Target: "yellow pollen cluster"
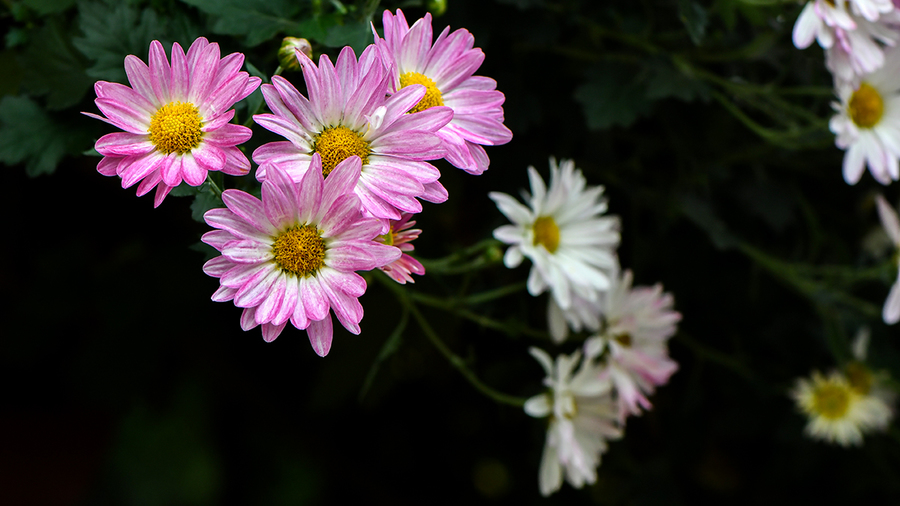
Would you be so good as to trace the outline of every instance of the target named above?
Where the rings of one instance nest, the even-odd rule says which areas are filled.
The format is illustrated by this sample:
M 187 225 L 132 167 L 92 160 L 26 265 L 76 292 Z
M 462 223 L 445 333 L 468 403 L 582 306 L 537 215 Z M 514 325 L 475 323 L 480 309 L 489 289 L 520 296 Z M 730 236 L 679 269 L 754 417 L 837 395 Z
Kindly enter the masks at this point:
M 154 144 L 159 151 L 168 154 L 174 152 L 181 154 L 189 152 L 200 144 L 203 134 L 201 130 L 202 122 L 198 108 L 191 103 L 176 101 L 167 104 L 158 109 L 151 117 L 151 122 L 148 132 L 150 141 Z
M 884 105 L 882 97 L 876 89 L 866 83 L 862 83 L 849 99 L 848 110 L 851 119 L 858 127 L 865 128 L 870 128 L 879 123 L 884 111 Z
M 272 249 L 275 261 L 282 270 L 298 276 L 307 277 L 315 274 L 324 265 L 324 261 L 326 248 L 324 242 L 320 236 L 320 232 L 313 224 L 293 227 L 279 234 L 275 239 Z
M 316 137 L 313 150 L 321 155 L 323 175 L 326 176 L 341 162 L 352 155 L 360 156 L 363 166 L 368 163 L 369 145 L 359 134 L 343 126 L 327 128 Z
M 843 418 L 847 412 L 850 402 L 851 391 L 844 385 L 834 383 L 836 382 L 827 381 L 816 386 L 813 396 L 813 410 L 819 415 L 825 418 L 834 420 Z
M 536 219 L 533 225 L 534 238 L 533 243 L 534 247 L 541 243 L 546 248 L 548 252 L 553 253 L 558 249 L 560 238 L 560 232 L 558 227 L 552 217 L 548 216 L 544 216 Z
M 867 395 L 871 389 L 873 381 L 872 374 L 864 365 L 859 362 L 852 362 L 846 366 L 845 373 L 852 389 L 856 392 L 862 395 Z
M 425 75 L 415 72 L 408 72 L 400 76 L 400 87 L 402 88 L 414 84 L 420 84 L 426 87 L 426 92 L 424 96 L 409 113 L 414 113 L 422 111 L 435 106 L 444 106 L 442 95 L 435 82 Z

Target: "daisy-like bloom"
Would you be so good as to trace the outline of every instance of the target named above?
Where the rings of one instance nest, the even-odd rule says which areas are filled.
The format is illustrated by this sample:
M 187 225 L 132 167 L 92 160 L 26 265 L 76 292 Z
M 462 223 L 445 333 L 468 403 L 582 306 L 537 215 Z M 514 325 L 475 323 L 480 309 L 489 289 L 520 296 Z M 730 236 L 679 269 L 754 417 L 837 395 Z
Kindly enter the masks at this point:
M 900 71 L 900 50 L 892 49 L 888 54 L 884 67 L 863 77 L 859 85 L 854 87 L 846 83 L 839 83 L 836 90 L 841 102 L 832 104 L 838 113 L 830 119 L 829 127 L 836 135 L 835 146 L 846 150 L 843 162 L 843 177 L 848 184 L 854 184 L 859 181 L 866 166 L 877 181 L 884 185 L 899 178 L 898 159 L 900 152 L 900 81 L 896 77 Z
M 390 228 L 388 232 L 375 238 L 380 242 L 397 247 L 403 252 L 400 258 L 390 264 L 384 266 L 380 269 L 397 282 L 403 284 L 415 282 L 410 274 L 423 275 L 425 270 L 421 263 L 407 253 L 414 250 L 414 246 L 410 243 L 417 238 L 422 230 L 410 228 L 417 222 L 411 220 L 413 215 L 409 213 L 403 213 L 400 220 L 390 220 Z
M 885 50 L 882 45 L 887 46 L 893 46 L 900 40 L 900 36 L 894 27 L 900 20 L 900 14 L 895 10 L 881 16 L 878 21 L 873 22 L 861 17 L 852 16 L 858 28 L 854 30 L 835 29 L 834 34 L 836 43 L 826 50 L 826 66 L 832 73 L 837 83 L 845 83 L 852 86 L 857 86 L 862 76 L 880 69 L 885 63 Z
M 581 353 L 558 356 L 555 363 L 545 351 L 532 347 L 529 351 L 542 366 L 547 375 L 544 381 L 549 391 L 529 399 L 524 406 L 525 412 L 532 417 L 540 418 L 549 417 L 549 425 L 539 473 L 539 487 L 542 495 L 548 496 L 560 488 L 564 474 L 567 481 L 575 488 L 580 488 L 586 483 L 590 484 L 596 482 L 596 469 L 599 465 L 601 454 L 608 450 L 607 441 L 621 438 L 623 431 L 618 419 L 618 409 L 612 396 L 610 383 L 601 379 L 596 364 L 588 360 L 581 361 Z
M 826 377 L 815 371 L 810 379 L 804 378 L 799 379 L 791 393 L 800 410 L 808 416 L 809 420 L 804 432 L 810 437 L 845 446 L 862 444 L 863 433 L 883 429 L 887 426 L 892 415 L 890 408 L 881 398 L 860 391 L 860 385 L 853 383 L 836 370 Z
M 363 309 L 357 298 L 364 293 L 367 284 L 355 271 L 381 267 L 400 258 L 400 249 L 374 241 L 382 226 L 380 220 L 361 216 L 359 201 L 352 190 L 359 177 L 361 160 L 354 156 L 337 165 L 325 181 L 322 176 L 320 156 L 316 155 L 311 161 L 311 170 L 306 172 L 298 185 L 276 164 L 266 166 L 268 176 L 262 186 L 262 201 L 240 190 L 226 190 L 222 195 L 226 208 L 211 209 L 203 217 L 216 230 L 204 234 L 202 240 L 222 253 L 204 264 L 204 273 L 220 279 L 220 287 L 211 298 L 218 302 L 233 300 L 236 306 L 244 308 L 240 324 L 245 331 L 261 325 L 264 339 L 269 342 L 277 338 L 289 320 L 297 329 L 306 329 L 313 348 L 318 355 L 324 356 L 330 351 L 333 328 L 329 308 L 348 331 L 359 335 Z
M 273 85 L 262 85 L 262 92 L 272 113 L 253 116 L 256 123 L 288 140 L 265 144 L 254 151 L 253 160 L 258 163 L 275 162 L 282 166 L 295 181 L 300 181 L 309 169 L 312 156 L 317 153 L 321 156 L 323 173 L 326 177 L 342 160 L 355 155 L 362 160 L 361 173 L 354 190 L 368 213 L 379 218 L 399 220 L 402 212 L 417 213 L 423 209 L 417 197 L 432 202 L 444 202 L 448 193 L 438 181 L 441 172 L 426 161 L 443 157 L 442 141 L 435 133 L 452 118 L 453 112 L 448 107 L 435 107 L 418 114 L 406 114 L 425 96 L 425 86 L 412 86 L 387 98 L 390 79 L 374 45 L 370 45 L 358 59 L 350 46 L 344 48 L 333 65 L 327 55 L 320 56 L 318 68 L 303 52 L 297 52 L 309 95 L 308 100 L 284 78 L 273 77 Z M 256 176 L 261 181 L 267 177 L 267 171 L 261 167 Z
M 104 156 L 97 167 L 102 175 L 122 177 L 122 187 L 129 187 L 141 180 L 137 193 L 140 197 L 156 187 L 154 206 L 158 206 L 173 187 L 185 181 L 192 186 L 198 186 L 206 180 L 208 171 L 221 171 L 230 175 L 243 175 L 249 173 L 250 163 L 237 146 L 252 137 L 250 128 L 228 122 L 234 117 L 233 105 L 253 92 L 259 85 L 260 79 L 240 71 L 244 58 L 242 54 L 235 52 L 221 59 L 219 45 L 201 37 L 194 41 L 186 54 L 178 43 L 173 44 L 171 66 L 160 42 L 155 40 L 150 45 L 148 66 L 136 56 L 130 55 L 125 58 L 125 70 L 131 86 L 101 81 L 95 83 L 96 105 L 106 117 L 85 113 L 120 128 L 126 132 L 106 134 L 96 142 L 95 149 Z
M 897 249 L 900 250 L 900 217 L 898 217 L 897 211 L 886 201 L 882 195 L 877 195 L 876 200 L 877 208 L 880 219 L 885 231 Z M 894 260 L 898 265 L 898 278 L 892 286 L 883 308 L 883 319 L 885 323 L 891 325 L 900 321 L 900 256 L 895 252 Z
M 589 338 L 585 345 L 586 355 L 591 358 L 598 357 L 606 350 L 608 367 L 603 373 L 611 379 L 617 391 L 623 417 L 627 414 L 640 415 L 641 408 L 648 409 L 652 406 L 646 396 L 652 394 L 657 386 L 664 385 L 679 366 L 668 355 L 667 341 L 676 331 L 676 325 L 681 319 L 681 314 L 673 310 L 674 299 L 670 293 L 664 293 L 661 285 L 632 287 L 633 276 L 630 270 L 626 270 L 615 282 L 615 286 L 601 298 L 601 311 L 604 321 L 604 327 L 600 335 Z
M 607 210 L 607 202 L 602 196 L 603 186 L 587 187 L 585 178 L 571 160 L 564 160 L 557 166 L 555 159 L 550 158 L 551 177 L 549 190 L 534 167 L 528 167 L 532 195 L 526 195 L 529 206 L 523 205 L 507 194 L 496 192 L 488 194 L 500 210 L 513 224 L 499 227 L 492 233 L 496 239 L 511 245 L 505 253 L 504 262 L 508 268 L 517 267 L 526 256 L 533 262 L 527 284 L 529 294 L 536 296 L 548 289 L 561 309 L 568 310 L 572 307 L 573 294 L 592 302 L 598 301 L 599 293 L 610 288 L 610 279 L 618 264 L 615 250 L 620 240 L 618 217 L 602 216 Z
M 503 125 L 504 115 L 502 107 L 505 97 L 496 87 L 496 82 L 491 78 L 473 75 L 484 60 L 484 52 L 474 47 L 474 36 L 463 28 L 450 33 L 449 27 L 445 28 L 433 43 L 432 18 L 430 12 L 410 26 L 399 8 L 394 16 L 388 10 L 383 13 L 384 38 L 380 38 L 374 28 L 375 42 L 393 71 L 392 93 L 414 84 L 426 86 L 426 93 L 411 112 L 420 112 L 436 106 L 448 106 L 454 111 L 453 119 L 438 131 L 447 151 L 445 159 L 455 166 L 473 174 L 480 174 L 488 169 L 489 159 L 482 145 L 506 145 L 512 138 L 512 132 Z
M 856 30 L 856 24 L 847 10 L 845 0 L 830 1 L 826 0 L 813 0 L 806 4 L 794 25 L 792 36 L 795 46 L 799 49 L 804 49 L 810 46 L 813 40 L 817 41 L 822 48 L 831 48 L 835 38 L 835 28 L 841 28 L 848 30 Z

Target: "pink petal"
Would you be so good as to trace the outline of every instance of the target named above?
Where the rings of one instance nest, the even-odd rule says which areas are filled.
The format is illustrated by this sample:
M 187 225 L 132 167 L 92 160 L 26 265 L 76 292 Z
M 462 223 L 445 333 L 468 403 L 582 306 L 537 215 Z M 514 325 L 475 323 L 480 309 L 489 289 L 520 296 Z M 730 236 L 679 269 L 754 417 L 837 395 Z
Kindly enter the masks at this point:
M 309 337 L 310 342 L 314 350 L 320 357 L 325 357 L 329 352 L 331 347 L 333 335 L 332 318 L 328 315 L 319 321 L 312 321 L 306 329 Z

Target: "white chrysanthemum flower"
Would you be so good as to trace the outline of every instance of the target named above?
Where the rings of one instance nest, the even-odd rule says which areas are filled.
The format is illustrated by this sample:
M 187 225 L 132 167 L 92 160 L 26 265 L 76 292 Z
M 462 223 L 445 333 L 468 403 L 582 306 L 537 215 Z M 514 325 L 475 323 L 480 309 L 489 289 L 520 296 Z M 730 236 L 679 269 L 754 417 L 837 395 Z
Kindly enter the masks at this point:
M 846 182 L 852 184 L 858 182 L 867 164 L 874 178 L 883 185 L 899 178 L 898 157 L 900 153 L 900 78 L 900 51 L 892 50 L 888 54 L 885 64 L 882 68 L 863 77 L 859 85 L 855 88 L 847 84 L 839 84 L 836 90 L 841 102 L 832 104 L 838 113 L 831 118 L 829 127 L 836 135 L 835 145 L 846 150 L 843 163 L 843 175 Z
M 558 344 L 562 342 L 568 337 L 570 328 L 575 332 L 585 331 L 594 332 L 600 330 L 601 320 L 599 300 L 592 301 L 573 293 L 570 308 L 562 309 L 553 296 L 549 297 L 547 315 L 548 326 L 552 340 Z
M 822 48 L 831 48 L 835 38 L 835 28 L 841 28 L 848 30 L 854 30 L 857 26 L 847 11 L 845 0 L 839 0 L 835 2 L 825 0 L 815 0 L 807 3 L 795 23 L 792 36 L 795 46 L 799 49 L 804 49 L 810 46 L 813 40 L 817 41 Z
M 645 394 L 650 395 L 655 391 L 655 387 L 665 384 L 678 367 L 677 363 L 668 356 L 667 340 L 676 333 L 676 325 L 681 319 L 681 314 L 673 310 L 674 298 L 670 293 L 664 293 L 661 285 L 632 287 L 633 274 L 627 269 L 620 278 L 615 280 L 613 288 L 601 298 L 601 311 L 604 321 L 604 327 L 600 335 L 590 338 L 585 344 L 586 356 L 597 357 L 606 352 L 608 368 L 603 372 L 612 380 L 617 392 L 622 416 L 629 414 L 640 415 L 641 407 L 648 410 L 651 405 Z
M 558 356 L 555 363 L 547 353 L 533 346 L 529 351 L 542 365 L 547 375 L 544 382 L 550 391 L 528 399 L 524 407 L 526 414 L 538 418 L 550 417 L 546 441 L 539 473 L 539 485 L 542 495 L 547 496 L 559 489 L 562 483 L 564 472 L 566 480 L 576 489 L 596 481 L 596 469 L 600 463 L 600 455 L 607 450 L 607 441 L 620 438 L 623 432 L 618 420 L 618 411 L 615 400 L 610 396 L 611 386 L 609 382 L 601 379 L 600 369 L 590 360 L 581 361 L 581 353 Z
M 875 430 L 883 430 L 888 424 L 892 416 L 891 409 L 882 397 L 872 394 L 871 386 L 872 376 L 864 366 L 856 372 L 849 370 L 852 380 L 836 371 L 825 377 L 815 371 L 810 379 L 800 378 L 791 394 L 798 406 L 810 419 L 804 432 L 812 438 L 846 446 L 862 444 L 863 433 Z M 856 373 L 865 372 L 865 376 Z
M 615 250 L 620 241 L 618 217 L 602 216 L 607 210 L 607 202 L 602 196 L 603 186 L 588 187 L 584 177 L 571 160 L 564 160 L 557 166 L 555 159 L 550 158 L 551 175 L 549 190 L 534 167 L 528 168 L 532 195 L 525 195 L 529 208 L 505 193 L 492 192 L 488 195 L 513 224 L 499 227 L 493 233 L 495 238 L 510 245 L 504 257 L 504 264 L 510 268 L 517 267 L 526 256 L 533 262 L 527 285 L 530 294 L 536 296 L 549 289 L 559 306 L 565 310 L 571 307 L 573 293 L 590 301 L 596 301 L 599 293 L 609 288 L 610 279 L 618 264 Z
M 895 246 L 900 250 L 900 218 L 894 208 L 880 195 L 876 195 L 876 202 L 879 216 L 885 231 Z M 894 324 L 900 321 L 900 257 L 896 257 L 898 261 L 898 278 L 892 286 L 883 308 L 883 319 L 886 324 Z

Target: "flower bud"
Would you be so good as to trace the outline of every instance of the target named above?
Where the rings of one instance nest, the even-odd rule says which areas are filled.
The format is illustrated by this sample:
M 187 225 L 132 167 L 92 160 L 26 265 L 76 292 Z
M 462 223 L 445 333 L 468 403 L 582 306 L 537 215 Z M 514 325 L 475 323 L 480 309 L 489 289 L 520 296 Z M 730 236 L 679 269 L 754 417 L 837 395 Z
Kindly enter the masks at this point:
M 299 50 L 312 59 L 312 47 L 308 40 L 304 38 L 289 37 L 285 37 L 278 52 L 278 60 L 281 67 L 286 70 L 296 70 L 300 68 L 295 51 Z
M 436 16 L 440 16 L 445 13 L 447 6 L 447 0 L 426 0 L 426 9 L 430 12 Z

